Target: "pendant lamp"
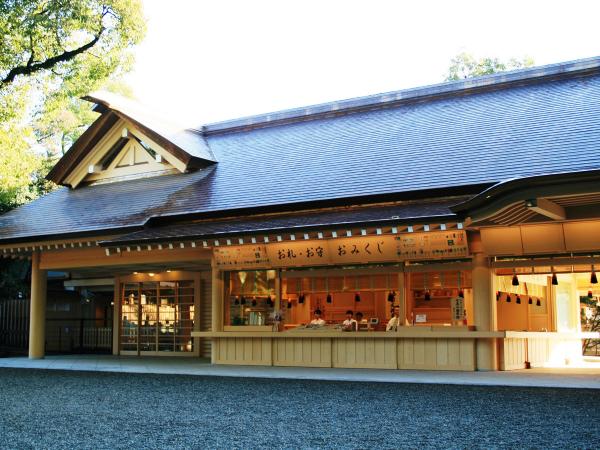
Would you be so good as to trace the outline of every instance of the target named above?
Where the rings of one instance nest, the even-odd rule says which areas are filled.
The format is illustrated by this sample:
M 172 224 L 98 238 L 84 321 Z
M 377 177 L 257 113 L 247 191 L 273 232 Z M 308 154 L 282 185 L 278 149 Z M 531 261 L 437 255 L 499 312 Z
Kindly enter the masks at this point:
M 558 281 L 556 273 L 553 272 L 552 274 L 552 278 L 551 283 L 553 285 L 558 285 Z
M 287 309 L 291 309 L 292 307 L 292 302 L 289 300 L 288 299 L 287 305 Z
M 333 299 L 332 294 L 330 293 L 328 293 L 326 298 L 326 302 L 330 304 L 332 303 Z
M 431 295 L 428 289 L 428 275 L 426 272 L 424 275 L 424 286 L 425 290 L 424 299 L 426 301 L 430 301 L 431 299 Z
M 360 302 L 361 300 L 360 293 L 357 292 L 355 295 L 355 302 Z
M 506 302 L 509 303 L 511 302 L 511 298 L 510 294 L 507 293 Z
M 389 301 L 387 302 L 394 303 L 396 295 L 397 294 L 393 291 L 389 292 L 387 299 Z
M 517 294 L 516 299 L 516 304 L 521 304 L 521 299 L 519 295 L 520 294 Z
M 528 300 L 528 304 L 531 305 L 533 304 L 533 300 L 531 296 L 530 296 Z
M 536 306 L 541 306 L 541 301 L 538 297 L 536 301 Z
M 512 286 L 519 286 L 519 280 L 515 269 L 513 269 Z
M 598 281 L 595 270 L 594 269 L 594 265 L 592 265 L 592 270 L 590 279 L 590 283 L 593 284 L 598 284 Z
M 303 304 L 305 300 L 305 295 L 303 293 L 299 296 L 298 301 L 298 303 L 301 304 Z

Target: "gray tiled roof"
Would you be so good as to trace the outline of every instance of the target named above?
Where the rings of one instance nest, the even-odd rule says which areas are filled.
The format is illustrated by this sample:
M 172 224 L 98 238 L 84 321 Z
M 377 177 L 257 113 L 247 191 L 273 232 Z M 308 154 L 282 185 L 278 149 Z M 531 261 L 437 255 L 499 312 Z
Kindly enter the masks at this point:
M 194 173 L 161 177 L 79 188 L 72 191 L 63 189 L 0 217 L 0 240 L 143 225 L 150 216 L 197 212 L 201 213 L 355 197 L 405 193 L 405 197 L 420 191 L 448 189 L 461 186 L 488 186 L 507 179 L 560 172 L 574 172 L 600 168 L 600 62 L 598 58 L 595 69 L 560 79 L 560 68 L 555 71 L 557 79 L 544 77 L 524 85 L 488 85 L 484 91 L 465 91 L 463 81 L 454 96 L 448 88 L 442 97 L 413 98 L 407 103 L 382 102 L 365 110 L 328 117 L 312 118 L 233 132 L 222 125 L 219 132 L 207 134 L 206 140 L 218 163 Z
M 233 220 L 229 219 L 215 220 L 151 228 L 125 235 L 107 242 L 110 245 L 115 244 L 140 243 L 182 238 L 203 238 L 250 233 L 267 232 L 271 233 L 294 232 L 307 229 L 316 229 L 320 230 L 380 224 L 400 224 L 425 218 L 452 221 L 456 216 L 449 208 L 463 201 L 468 197 L 455 197 L 431 201 L 408 202 L 394 205 L 363 207 L 351 207 L 341 208 L 325 211 L 299 213 Z

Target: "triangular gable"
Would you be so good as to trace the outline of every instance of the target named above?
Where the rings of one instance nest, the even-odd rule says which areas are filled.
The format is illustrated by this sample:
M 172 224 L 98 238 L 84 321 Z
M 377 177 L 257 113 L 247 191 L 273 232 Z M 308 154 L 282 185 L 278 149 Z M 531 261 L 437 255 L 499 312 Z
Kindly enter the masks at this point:
M 90 126 L 48 174 L 47 178 L 57 183 L 75 188 L 82 183 L 113 179 L 118 179 L 122 176 L 133 176 L 137 174 L 181 173 L 203 167 L 216 162 L 201 132 L 194 130 L 183 129 L 156 118 L 138 107 L 132 102 L 110 94 L 110 101 L 97 96 L 85 98 L 96 103 L 96 111 L 101 112 L 101 116 Z M 128 151 L 134 151 L 131 155 L 133 165 L 124 160 Z M 122 161 L 112 165 L 115 160 Z

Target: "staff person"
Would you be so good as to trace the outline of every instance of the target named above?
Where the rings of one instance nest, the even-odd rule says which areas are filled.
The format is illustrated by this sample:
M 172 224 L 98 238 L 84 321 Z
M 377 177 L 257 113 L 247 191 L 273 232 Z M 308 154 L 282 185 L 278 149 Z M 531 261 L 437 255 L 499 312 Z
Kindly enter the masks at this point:
M 346 313 L 346 320 L 343 321 L 342 326 L 342 330 L 345 331 L 356 331 L 358 330 L 358 326 L 357 322 L 353 317 L 353 311 L 349 310 Z
M 397 331 L 399 326 L 403 325 L 402 324 L 400 320 L 400 308 L 396 305 L 393 310 L 393 315 L 392 317 L 388 322 L 386 327 L 386 331 Z
M 315 327 L 321 327 L 325 325 L 326 321 L 321 317 L 322 313 L 320 309 L 316 309 L 314 312 L 314 319 L 310 321 L 310 326 Z

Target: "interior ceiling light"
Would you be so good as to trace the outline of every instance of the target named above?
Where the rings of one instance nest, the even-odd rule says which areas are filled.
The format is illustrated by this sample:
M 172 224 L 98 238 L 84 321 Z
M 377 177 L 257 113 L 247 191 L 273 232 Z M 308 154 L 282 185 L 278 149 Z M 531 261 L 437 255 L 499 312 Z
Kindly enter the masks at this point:
M 598 281 L 594 267 L 594 265 L 592 265 L 592 270 L 590 279 L 590 283 L 593 284 L 598 284 Z

